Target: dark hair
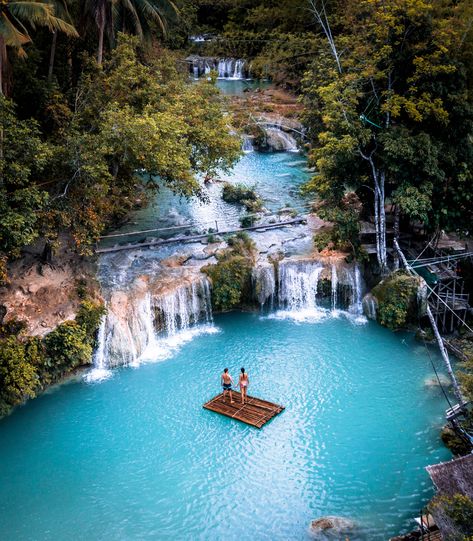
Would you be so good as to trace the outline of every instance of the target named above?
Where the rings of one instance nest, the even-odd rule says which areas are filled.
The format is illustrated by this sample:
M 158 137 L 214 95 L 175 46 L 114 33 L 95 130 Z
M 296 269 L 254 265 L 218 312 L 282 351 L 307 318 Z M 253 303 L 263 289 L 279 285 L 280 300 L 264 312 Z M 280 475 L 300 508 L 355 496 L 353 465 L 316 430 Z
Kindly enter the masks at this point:
M 228 368 L 225 368 L 224 371 L 225 373 L 228 372 Z
M 241 370 L 242 373 L 245 373 L 245 368 L 242 367 Z

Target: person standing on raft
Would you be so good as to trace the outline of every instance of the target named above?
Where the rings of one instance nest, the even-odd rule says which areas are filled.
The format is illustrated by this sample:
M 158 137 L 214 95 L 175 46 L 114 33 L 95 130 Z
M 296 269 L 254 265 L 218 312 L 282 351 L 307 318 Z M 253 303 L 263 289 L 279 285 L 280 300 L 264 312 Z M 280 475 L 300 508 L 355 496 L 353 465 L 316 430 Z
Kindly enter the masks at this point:
M 244 404 L 247 399 L 247 388 L 249 384 L 249 381 L 248 374 L 246 373 L 244 368 L 241 368 L 241 373 L 239 377 L 239 385 L 241 393 L 241 403 Z
M 234 402 L 232 398 L 232 392 L 231 387 L 232 389 L 233 380 L 229 373 L 228 372 L 228 368 L 225 368 L 224 371 L 221 376 L 221 381 L 223 389 L 223 400 L 225 403 L 227 393 L 228 391 L 230 398 L 230 403 Z

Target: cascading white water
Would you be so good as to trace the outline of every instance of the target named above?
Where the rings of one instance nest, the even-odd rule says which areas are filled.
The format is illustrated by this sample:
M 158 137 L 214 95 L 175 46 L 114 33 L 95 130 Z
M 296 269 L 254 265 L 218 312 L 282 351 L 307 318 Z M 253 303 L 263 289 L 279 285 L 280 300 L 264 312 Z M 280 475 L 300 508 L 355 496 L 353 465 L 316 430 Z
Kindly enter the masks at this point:
M 265 128 L 267 145 L 274 150 L 279 151 L 298 152 L 298 147 L 297 142 L 292 136 L 278 127 L 272 126 Z
M 245 63 L 243 59 L 239 59 L 235 61 L 235 66 L 233 74 L 233 79 L 242 79 L 243 77 L 243 71 Z
M 244 59 L 224 58 L 216 58 L 193 56 L 188 58 L 192 75 L 196 79 L 205 74 L 209 74 L 211 70 L 217 71 L 219 79 L 242 80 L 246 78 L 247 72 L 247 64 Z
M 335 311 L 337 309 L 338 297 L 338 280 L 337 269 L 335 265 L 332 265 L 331 270 L 331 303 L 332 311 Z
M 252 137 L 245 134 L 243 134 L 242 139 L 242 151 L 246 153 L 254 152 L 254 148 L 252 142 Z
M 205 277 L 188 284 L 184 284 L 167 293 L 154 296 L 149 290 L 143 295 L 136 296 L 133 292 L 121 293 L 117 301 L 110 303 L 107 315 L 101 324 L 98 336 L 98 347 L 94 357 L 94 369 L 86 376 L 89 381 L 104 379 L 110 367 L 125 364 L 134 365 L 145 359 L 160 359 L 168 357 L 174 350 L 200 332 L 216 332 L 212 326 L 204 326 L 212 321 L 211 299 L 209 282 Z
M 306 318 L 319 317 L 321 310 L 317 303 L 318 285 L 320 275 L 323 270 L 323 266 L 319 263 L 315 262 L 303 263 L 283 262 L 279 265 L 278 296 L 279 306 L 287 312 L 297 314 L 301 319 Z
M 350 308 L 350 312 L 359 315 L 363 315 L 362 296 L 362 282 L 360 270 L 357 264 L 354 267 L 354 283 L 352 289 L 352 298 Z
M 203 279 L 197 284 L 193 283 L 189 286 L 181 286 L 169 294 L 158 297 L 155 301 L 155 306 L 161 313 L 163 330 L 169 337 L 182 330 L 186 330 L 192 325 L 200 321 L 210 322 L 212 318 L 210 295 L 210 289 L 207 279 Z
M 87 381 L 97 381 L 105 379 L 110 376 L 110 371 L 107 367 L 107 351 L 106 320 L 106 316 L 103 316 L 99 328 L 97 338 L 97 348 L 93 357 L 93 368 L 86 376 Z

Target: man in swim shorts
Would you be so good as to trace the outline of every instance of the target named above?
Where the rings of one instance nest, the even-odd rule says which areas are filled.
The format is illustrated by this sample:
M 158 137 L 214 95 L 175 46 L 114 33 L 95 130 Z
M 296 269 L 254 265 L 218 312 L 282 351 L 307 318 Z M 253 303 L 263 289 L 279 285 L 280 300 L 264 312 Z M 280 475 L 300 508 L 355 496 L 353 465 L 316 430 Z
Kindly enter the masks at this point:
M 230 403 L 234 402 L 232 398 L 232 392 L 231 387 L 232 389 L 233 380 L 229 373 L 228 372 L 228 368 L 225 368 L 224 371 L 221 376 L 221 381 L 223 389 L 223 399 L 225 403 L 226 399 L 227 393 L 229 393 L 230 399 Z

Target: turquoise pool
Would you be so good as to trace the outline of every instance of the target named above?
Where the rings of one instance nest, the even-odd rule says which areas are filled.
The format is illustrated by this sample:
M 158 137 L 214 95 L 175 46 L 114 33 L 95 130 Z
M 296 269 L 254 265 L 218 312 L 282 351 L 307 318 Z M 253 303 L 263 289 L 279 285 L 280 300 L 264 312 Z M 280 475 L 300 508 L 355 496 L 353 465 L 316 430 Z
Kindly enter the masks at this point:
M 64 386 L 25 405 L 0 423 L 0 537 L 2 541 L 83 540 L 305 540 L 310 520 L 323 515 L 340 515 L 357 521 L 361 527 L 351 540 L 381 541 L 412 526 L 411 521 L 433 493 L 424 466 L 449 458 L 438 437 L 445 405 L 439 388 L 425 386 L 432 371 L 426 351 L 408 335 L 394 334 L 372 323 L 357 326 L 345 317 L 328 316 L 313 324 L 261 317 L 255 314 L 232 313 L 214 318 L 215 333 L 202 335 L 183 345 L 167 360 L 115 371 L 110 379 L 98 384 L 76 383 Z M 227 365 L 235 376 L 241 365 L 247 368 L 251 381 L 250 393 L 284 404 L 287 409 L 260 431 L 202 409 L 202 404 L 219 391 L 219 373 Z

